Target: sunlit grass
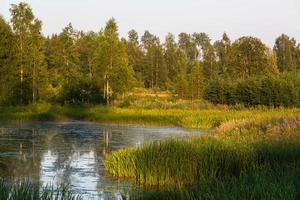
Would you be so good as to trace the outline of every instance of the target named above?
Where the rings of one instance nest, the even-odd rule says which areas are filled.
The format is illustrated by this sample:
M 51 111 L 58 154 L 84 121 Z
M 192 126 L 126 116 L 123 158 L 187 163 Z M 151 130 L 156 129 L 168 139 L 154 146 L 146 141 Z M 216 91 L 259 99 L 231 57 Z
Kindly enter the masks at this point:
M 282 163 L 286 164 L 295 162 L 300 164 L 300 141 L 287 141 L 267 140 L 247 142 L 240 141 L 236 142 L 228 139 L 199 138 L 193 141 L 182 141 L 172 140 L 146 145 L 141 148 L 131 149 L 124 149 L 114 152 L 105 158 L 105 165 L 109 173 L 115 176 L 122 177 L 129 177 L 139 184 L 150 185 L 188 185 L 197 183 L 201 176 L 210 177 L 225 177 L 223 176 L 239 177 L 242 172 L 248 171 L 260 165 Z
M 59 120 L 74 119 L 85 120 L 109 123 L 132 124 L 170 126 L 179 126 L 189 128 L 211 128 L 232 120 L 251 119 L 257 121 L 268 119 L 286 117 L 292 117 L 297 115 L 300 113 L 300 109 L 294 108 L 267 108 L 263 107 L 257 108 L 243 108 L 239 109 L 226 107 L 213 107 L 202 109 L 173 109 L 163 109 L 155 108 L 151 109 L 141 108 L 122 108 L 111 106 L 65 106 L 45 104 L 36 105 L 0 108 L 0 120 L 17 120 L 21 119 L 26 120 Z
M 106 156 L 104 163 L 109 173 L 120 178 L 129 178 L 137 184 L 142 186 L 141 190 L 133 191 L 134 199 L 241 199 L 280 199 L 296 199 L 300 197 L 300 179 L 299 175 L 300 169 L 300 118 L 296 116 L 288 118 L 266 118 L 262 120 L 248 119 L 230 121 L 223 124 L 210 135 L 194 137 L 188 140 L 173 139 L 149 144 L 136 148 L 127 148 L 116 151 Z

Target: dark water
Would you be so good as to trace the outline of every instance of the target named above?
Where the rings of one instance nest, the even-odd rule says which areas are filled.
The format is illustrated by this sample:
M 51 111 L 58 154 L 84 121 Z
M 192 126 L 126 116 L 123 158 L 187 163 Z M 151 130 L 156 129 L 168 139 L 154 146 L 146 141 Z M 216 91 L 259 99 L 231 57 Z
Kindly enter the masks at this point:
M 30 122 L 22 123 L 18 122 L 10 123 L 0 123 L 0 176 L 12 180 L 30 180 L 34 182 L 38 182 L 44 185 L 51 184 L 55 186 L 61 184 L 69 184 L 74 192 L 81 195 L 86 199 L 102 199 L 103 196 L 112 197 L 118 191 L 122 192 L 130 189 L 131 185 L 129 182 L 118 180 L 107 175 L 104 168 L 102 160 L 104 155 L 110 152 L 126 146 L 138 146 L 145 143 L 172 137 L 186 137 L 197 134 L 201 134 L 200 130 L 185 129 L 179 128 L 148 128 L 137 126 L 129 126 L 105 125 L 96 123 L 76 121 L 70 122 Z

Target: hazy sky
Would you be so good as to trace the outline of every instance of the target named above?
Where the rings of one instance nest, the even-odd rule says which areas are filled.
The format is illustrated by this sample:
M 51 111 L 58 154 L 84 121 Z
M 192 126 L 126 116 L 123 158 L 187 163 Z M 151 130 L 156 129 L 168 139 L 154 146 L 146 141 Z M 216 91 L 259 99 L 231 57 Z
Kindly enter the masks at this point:
M 130 29 L 136 29 L 140 35 L 147 30 L 163 39 L 168 32 L 174 33 L 176 36 L 181 32 L 206 32 L 214 40 L 219 39 L 224 31 L 228 33 L 231 39 L 235 39 L 241 36 L 248 35 L 256 36 L 272 47 L 276 37 L 283 33 L 295 38 L 300 42 L 300 0 L 146 0 L 41 0 L 23 0 L 31 5 L 36 16 L 43 21 L 43 31 L 46 35 L 59 32 L 71 21 L 75 29 L 87 31 L 89 30 L 98 31 L 103 27 L 109 18 L 113 17 L 118 21 L 120 35 L 125 37 Z M 10 4 L 21 2 L 18 0 L 0 0 L 0 13 L 8 20 L 10 16 L 9 12 Z

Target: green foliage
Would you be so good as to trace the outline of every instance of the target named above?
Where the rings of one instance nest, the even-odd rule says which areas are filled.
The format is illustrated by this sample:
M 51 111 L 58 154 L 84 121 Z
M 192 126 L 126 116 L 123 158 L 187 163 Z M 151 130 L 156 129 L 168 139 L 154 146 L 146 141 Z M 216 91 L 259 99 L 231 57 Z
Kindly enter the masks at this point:
M 14 49 L 13 54 L 13 59 L 11 63 L 9 63 L 11 69 L 6 76 L 14 76 L 10 81 L 8 86 L 12 93 L 16 93 L 18 91 L 11 91 L 17 89 L 20 94 L 18 100 L 20 104 L 34 103 L 45 98 L 42 91 L 46 86 L 47 82 L 46 78 L 47 76 L 47 72 L 45 67 L 44 52 L 44 39 L 41 33 L 42 22 L 35 17 L 30 7 L 25 3 L 21 3 L 17 5 L 13 4 L 11 9 L 10 9 L 12 17 L 11 21 L 12 23 L 12 28 L 14 36 L 14 41 L 7 46 Z M 26 89 L 32 90 L 27 92 Z M 10 97 L 12 95 L 6 94 Z M 18 86 L 19 88 L 14 87 Z
M 192 35 L 185 33 L 181 33 L 178 35 L 179 41 L 178 39 L 178 44 L 180 48 L 183 51 L 188 62 L 189 63 L 191 63 L 195 61 L 198 56 L 198 52 L 197 47 Z
M 180 77 L 180 73 L 186 73 L 186 71 L 188 60 L 186 57 L 184 52 L 175 41 L 175 36 L 171 34 L 167 34 L 166 38 L 164 46 L 165 46 L 164 57 L 165 60 L 168 73 L 168 79 L 170 80 L 173 87 L 177 88 L 177 84 L 181 84 L 179 83 L 186 84 L 181 81 L 176 80 L 179 75 Z
M 210 79 L 212 77 L 213 77 L 219 73 L 217 66 L 216 59 L 215 50 L 212 44 L 211 43 L 209 36 L 205 33 L 194 33 L 193 35 L 193 39 L 199 50 L 200 50 L 198 54 L 199 54 L 203 64 L 203 70 L 205 75 L 207 79 Z M 199 53 L 202 52 L 202 54 Z
M 128 57 L 128 63 L 130 67 L 131 65 L 135 73 L 134 74 L 135 78 L 140 82 L 143 82 L 144 80 L 144 75 L 145 77 L 144 70 L 145 70 L 143 65 L 144 55 L 144 54 L 139 45 L 139 38 L 138 33 L 134 30 L 132 30 L 128 32 L 128 41 L 125 41 L 126 45 L 126 50 Z
M 95 82 L 86 80 L 82 80 L 78 82 L 77 82 L 71 86 L 63 88 L 62 93 L 60 99 L 61 103 L 72 104 L 101 104 L 105 103 L 105 100 L 102 94 L 101 88 Z
M 145 82 L 145 86 L 148 88 L 156 88 L 167 89 L 168 77 L 168 75 L 166 63 L 164 57 L 164 53 L 162 45 L 161 45 L 158 37 L 153 35 L 148 31 L 146 31 L 142 37 L 141 39 L 143 46 L 143 47 L 146 51 L 143 63 L 145 68 L 144 72 Z
M 280 71 L 295 71 L 300 69 L 300 53 L 299 44 L 298 47 L 294 38 L 290 39 L 287 35 L 283 34 L 277 38 L 275 42 L 274 50 L 276 54 L 277 58 L 277 64 Z
M 217 58 L 217 60 L 218 70 L 221 75 L 227 75 L 228 73 L 229 64 L 230 60 L 231 42 L 231 41 L 229 38 L 226 33 L 224 33 L 221 40 L 215 42 L 214 45 L 215 50 Z
M 229 105 L 235 104 L 236 100 L 235 93 L 235 86 L 230 79 L 226 79 L 228 80 L 222 78 L 216 77 L 215 79 L 211 79 L 208 83 L 205 89 L 204 94 L 204 98 L 215 104 L 231 104 Z
M 119 94 L 123 95 L 128 92 L 132 90 L 137 84 L 137 82 L 134 76 L 134 72 L 131 66 L 125 66 L 116 70 L 115 69 L 111 75 L 112 87 L 114 88 L 114 92 L 117 94 Z
M 187 76 L 185 72 L 183 71 L 182 71 L 178 73 L 177 76 L 175 88 L 176 93 L 180 99 L 188 99 L 189 97 L 189 84 L 187 80 Z
M 191 99 L 202 99 L 204 87 L 204 77 L 203 70 L 202 66 L 198 63 L 192 67 L 189 79 L 189 86 L 191 93 Z
M 15 43 L 14 42 L 14 39 L 12 31 L 10 27 L 6 21 L 0 16 L 0 78 L 1 76 L 0 83 L 0 102 L 1 104 L 5 100 L 5 96 L 10 92 L 10 88 L 6 86 L 11 83 L 14 78 L 15 73 L 13 69 L 13 62 L 12 64 L 13 59 L 14 49 L 11 44 Z
M 179 33 L 177 42 L 175 36 L 169 33 L 163 43 L 157 36 L 147 31 L 140 37 L 135 30 L 129 31 L 127 39 L 119 37 L 118 26 L 115 19 L 111 18 L 99 32 L 90 32 L 76 31 L 70 22 L 60 33 L 45 37 L 41 34 L 42 22 L 34 16 L 33 12 L 29 5 L 25 3 L 13 4 L 10 10 L 11 14 L 11 27 L 1 16 L 0 21 L 0 101 L 2 105 L 31 104 L 46 102 L 51 103 L 60 102 L 60 100 L 72 102 L 76 98 L 83 95 L 79 92 L 82 88 L 75 90 L 74 86 L 84 85 L 81 80 L 87 80 L 102 88 L 100 92 L 108 105 L 118 100 L 122 99 L 136 87 L 142 87 L 172 92 L 180 99 L 198 100 L 204 97 L 215 104 L 232 104 L 240 103 L 250 106 L 262 105 L 275 106 L 299 106 L 299 83 L 294 79 L 277 78 L 276 75 L 283 76 L 283 71 L 298 73 L 300 64 L 300 47 L 296 40 L 285 35 L 281 35 L 276 40 L 273 52 L 256 37 L 242 37 L 233 42 L 225 32 L 221 39 L 212 44 L 210 37 L 205 33 Z M 253 78 L 252 77 L 265 76 L 269 78 Z
M 299 73 L 291 73 L 289 74 L 272 75 L 260 76 L 252 76 L 244 79 L 240 79 L 233 81 L 229 79 L 219 78 L 212 79 L 208 84 L 205 89 L 205 93 L 204 98 L 215 104 L 223 104 L 234 105 L 240 103 L 249 106 L 265 105 L 270 107 L 274 106 L 275 107 L 283 106 L 288 107 L 295 107 L 300 105 L 299 96 Z
M 251 37 L 241 37 L 233 43 L 231 48 L 230 55 L 230 63 L 229 61 L 230 68 L 228 68 L 229 74 L 234 77 L 242 77 L 244 78 L 248 76 L 261 74 L 276 73 L 277 69 L 275 57 L 270 49 L 257 38 Z
M 245 79 L 241 79 L 241 81 L 239 81 L 236 87 L 236 95 L 238 99 L 238 102 L 243 103 L 247 106 L 252 106 L 259 105 L 260 103 L 261 97 L 260 92 L 262 89 L 262 85 L 258 77 L 252 77 Z

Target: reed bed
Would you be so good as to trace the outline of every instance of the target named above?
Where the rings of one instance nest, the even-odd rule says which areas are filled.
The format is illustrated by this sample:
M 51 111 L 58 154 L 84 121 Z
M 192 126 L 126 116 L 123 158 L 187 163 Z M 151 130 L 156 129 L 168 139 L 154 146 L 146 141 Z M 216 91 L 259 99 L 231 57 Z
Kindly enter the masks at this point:
M 105 165 L 109 173 L 115 176 L 122 177 L 128 177 L 133 178 L 138 184 L 159 186 L 180 185 L 180 186 L 194 184 L 202 176 L 215 177 L 231 175 L 237 176 L 244 170 L 254 165 L 255 161 L 257 160 L 256 155 L 252 148 L 242 143 L 235 143 L 233 144 L 227 141 L 206 138 L 197 139 L 197 142 L 193 141 L 168 140 L 163 142 L 152 143 L 140 148 L 132 149 L 124 149 L 114 152 L 105 158 Z
M 212 199 L 216 200 L 233 199 L 247 199 L 251 200 L 264 199 L 280 200 L 284 199 L 287 200 L 297 200 L 300 196 L 300 168 L 292 164 L 284 167 L 280 166 L 275 167 L 265 166 L 257 168 L 247 172 L 242 173 L 239 178 L 235 178 L 225 177 L 221 178 L 209 177 L 201 177 L 197 183 L 191 187 L 163 187 L 165 188 L 150 187 L 136 188 L 131 191 L 129 196 L 131 200 L 195 200 Z
M 207 138 L 205 139 L 197 139 L 197 144 L 193 141 L 185 142 L 175 140 L 171 140 L 164 142 L 150 144 L 140 148 L 134 149 L 127 149 L 114 152 L 105 158 L 105 165 L 109 173 L 115 176 L 133 178 L 137 184 L 162 186 L 179 185 L 192 185 L 196 183 L 201 176 L 208 177 L 222 177 L 226 176 L 233 177 L 239 177 L 242 172 L 251 170 L 256 167 L 262 165 L 274 165 L 278 163 L 300 163 L 300 141 L 289 141 L 265 140 L 249 142 L 234 142 L 226 139 L 224 140 Z
M 189 140 L 173 139 L 149 144 L 136 148 L 122 149 L 106 156 L 104 163 L 107 170 L 114 176 L 131 179 L 142 188 L 140 192 L 135 190 L 132 195 L 139 199 L 299 199 L 300 195 L 300 136 L 300 116 L 285 118 L 273 118 L 256 121 L 252 119 L 237 120 L 223 124 L 216 129 L 213 134 L 200 137 L 194 137 Z

